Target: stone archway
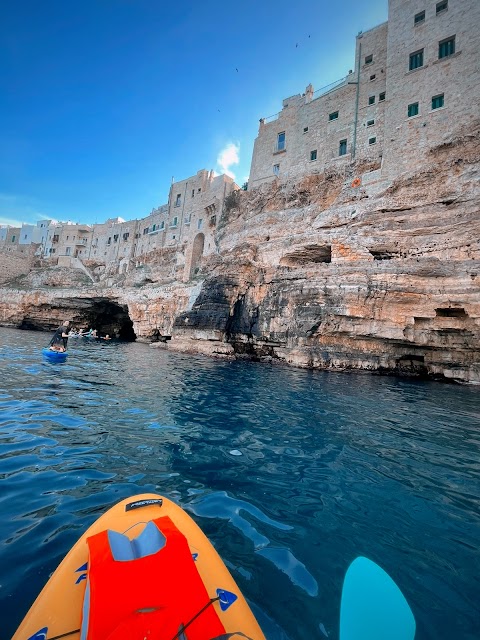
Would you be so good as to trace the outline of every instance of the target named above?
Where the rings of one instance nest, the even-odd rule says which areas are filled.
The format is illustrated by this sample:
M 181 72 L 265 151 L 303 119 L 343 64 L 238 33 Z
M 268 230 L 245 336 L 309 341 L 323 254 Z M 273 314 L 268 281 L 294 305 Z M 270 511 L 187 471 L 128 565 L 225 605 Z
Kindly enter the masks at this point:
M 204 247 L 205 241 L 205 237 L 203 233 L 198 233 L 194 240 L 193 244 L 189 277 L 191 278 L 195 276 L 198 272 L 203 254 Z

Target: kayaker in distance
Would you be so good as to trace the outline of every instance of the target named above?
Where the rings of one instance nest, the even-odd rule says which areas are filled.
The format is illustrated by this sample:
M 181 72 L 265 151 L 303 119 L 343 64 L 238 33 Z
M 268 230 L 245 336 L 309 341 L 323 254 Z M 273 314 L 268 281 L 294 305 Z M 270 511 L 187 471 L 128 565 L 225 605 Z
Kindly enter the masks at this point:
M 66 352 L 67 348 L 68 338 L 68 327 L 70 323 L 70 320 L 65 320 L 61 326 L 57 329 L 52 339 L 49 344 L 49 349 L 53 351 L 62 352 Z

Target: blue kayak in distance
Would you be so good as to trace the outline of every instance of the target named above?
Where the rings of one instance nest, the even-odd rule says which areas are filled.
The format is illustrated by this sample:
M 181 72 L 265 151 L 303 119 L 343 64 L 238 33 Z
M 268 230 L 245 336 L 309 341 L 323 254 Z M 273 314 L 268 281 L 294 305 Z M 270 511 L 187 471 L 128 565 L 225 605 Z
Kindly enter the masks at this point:
M 42 351 L 43 356 L 49 360 L 53 362 L 62 362 L 66 361 L 68 353 L 66 352 L 60 352 L 51 350 L 47 348 L 43 348 Z

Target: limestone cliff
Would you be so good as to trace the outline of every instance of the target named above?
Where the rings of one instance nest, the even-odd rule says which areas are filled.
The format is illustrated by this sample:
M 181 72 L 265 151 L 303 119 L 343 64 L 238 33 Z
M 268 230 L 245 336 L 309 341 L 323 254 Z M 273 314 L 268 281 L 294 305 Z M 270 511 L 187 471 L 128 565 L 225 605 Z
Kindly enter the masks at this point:
M 137 337 L 165 336 L 169 349 L 224 355 L 276 359 L 299 366 L 335 369 L 367 369 L 443 377 L 461 381 L 480 382 L 480 297 L 479 129 L 462 133 L 432 151 L 422 169 L 387 184 L 378 168 L 352 164 L 343 172 L 310 176 L 295 184 L 277 182 L 251 192 L 234 192 L 227 202 L 216 229 L 217 254 L 205 259 L 195 280 L 182 284 L 176 269 L 175 253 L 162 254 L 121 276 L 59 289 L 43 286 L 30 291 L 5 286 L 0 293 L 0 322 L 14 326 L 51 327 L 68 312 L 77 322 L 95 321 L 95 305 L 104 304 L 104 320 L 108 319 L 108 302 L 117 306 L 116 325 L 127 312 Z

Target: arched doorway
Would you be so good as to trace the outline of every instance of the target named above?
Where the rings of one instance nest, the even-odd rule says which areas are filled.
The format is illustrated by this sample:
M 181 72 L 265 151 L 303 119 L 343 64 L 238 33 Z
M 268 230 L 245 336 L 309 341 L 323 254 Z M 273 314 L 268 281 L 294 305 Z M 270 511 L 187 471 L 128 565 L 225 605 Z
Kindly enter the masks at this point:
M 204 248 L 205 238 L 204 233 L 199 233 L 195 238 L 193 243 L 191 263 L 190 272 L 190 279 L 195 276 L 199 269 Z

